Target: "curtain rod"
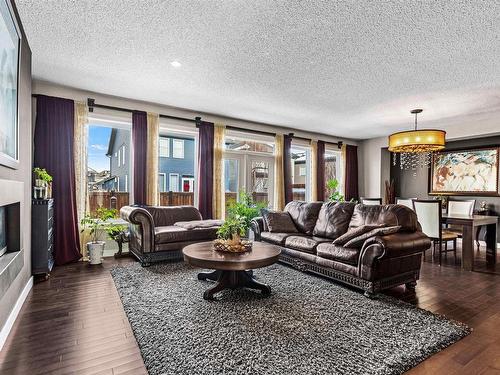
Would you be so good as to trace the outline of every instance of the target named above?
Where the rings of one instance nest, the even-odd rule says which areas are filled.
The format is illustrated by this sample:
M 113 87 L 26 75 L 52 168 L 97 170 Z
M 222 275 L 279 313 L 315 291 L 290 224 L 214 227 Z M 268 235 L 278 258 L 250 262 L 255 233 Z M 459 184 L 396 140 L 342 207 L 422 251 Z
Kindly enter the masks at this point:
M 95 99 L 91 98 L 87 98 L 87 103 L 89 110 L 89 112 L 93 112 L 93 107 L 124 112 L 131 113 L 135 111 L 127 108 L 105 105 L 101 104 L 95 104 Z M 271 136 L 276 136 L 276 133 L 244 128 L 233 126 L 227 125 L 226 129 L 262 135 Z M 200 116 L 195 117 L 194 119 L 168 115 L 160 114 L 159 113 L 159 117 L 162 118 L 172 119 L 182 121 L 195 122 L 197 129 L 202 121 Z M 309 138 L 295 136 L 294 133 L 289 133 L 288 135 L 296 139 L 304 140 L 309 142 L 312 140 Z M 343 142 L 339 140 L 337 143 L 325 141 L 324 140 L 325 144 L 336 145 L 339 149 L 342 148 Z M 39 94 L 32 94 L 32 97 L 38 98 Z
M 343 145 L 343 141 L 334 142 L 324 141 L 322 141 L 326 144 L 328 144 L 336 146 L 340 149 L 341 149 Z M 294 133 L 289 133 L 288 135 L 293 138 L 303 140 L 311 143 L 312 139 L 298 136 L 295 136 Z
M 87 99 L 87 103 L 89 110 L 89 112 L 93 112 L 93 107 L 99 108 L 124 112 L 131 113 L 135 111 L 130 109 L 119 107 L 106 105 L 98 104 L 95 103 L 95 99 L 89 98 Z M 196 119 L 187 118 L 175 116 L 160 114 L 159 115 L 160 118 L 165 118 L 178 120 L 182 121 L 197 122 L 197 118 L 201 119 L 201 117 L 196 117 Z

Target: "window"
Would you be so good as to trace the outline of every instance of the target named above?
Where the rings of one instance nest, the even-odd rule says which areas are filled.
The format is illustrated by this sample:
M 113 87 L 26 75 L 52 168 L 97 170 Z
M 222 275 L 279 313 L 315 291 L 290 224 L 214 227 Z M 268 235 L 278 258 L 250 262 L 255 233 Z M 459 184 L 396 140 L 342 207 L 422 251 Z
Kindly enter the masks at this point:
M 248 134 L 244 134 L 240 132 L 236 132 L 230 133 L 225 137 L 225 149 L 228 150 L 248 152 L 252 152 L 265 153 L 271 155 L 274 153 L 274 140 L 266 136 L 258 137 L 260 136 L 255 136 L 255 139 L 249 139 Z
M 184 158 L 184 140 L 180 139 L 173 139 L 173 150 L 172 154 L 173 158 L 177 158 L 182 159 Z
M 333 150 L 325 150 L 325 184 L 332 179 L 336 179 L 340 182 L 339 189 L 341 193 L 344 191 L 342 181 L 341 155 L 341 151 Z M 326 196 L 328 196 L 329 192 L 325 190 L 326 192 Z
M 291 151 L 292 175 L 292 182 L 293 200 L 309 201 L 311 198 L 311 180 L 310 153 L 310 147 L 295 145 L 292 144 Z
M 124 144 L 121 149 L 122 151 L 122 166 L 126 165 L 125 164 L 125 156 L 126 148 Z
M 175 192 L 179 192 L 179 174 L 174 173 L 170 173 L 169 176 L 169 191 Z
M 117 162 L 117 166 L 120 167 L 121 165 L 121 154 L 122 156 L 121 150 L 118 151 Z
M 182 191 L 185 192 L 194 192 L 194 178 L 192 177 L 183 177 L 182 180 Z
M 128 175 L 125 175 L 125 179 L 124 192 L 128 192 Z
M 170 155 L 170 138 L 160 137 L 159 142 L 159 157 L 169 157 Z
M 194 194 L 196 182 L 196 143 L 197 131 L 194 125 L 190 130 L 186 125 L 164 124 L 160 123 L 160 126 L 158 171 L 159 175 L 159 205 L 164 206 L 196 205 L 195 194 Z
M 119 191 L 120 191 L 120 177 L 118 176 L 116 177 L 115 178 L 115 186 L 114 190 Z
M 161 194 L 161 192 L 165 192 L 167 191 L 166 178 L 166 174 L 164 173 L 159 173 L 158 182 L 158 189 Z

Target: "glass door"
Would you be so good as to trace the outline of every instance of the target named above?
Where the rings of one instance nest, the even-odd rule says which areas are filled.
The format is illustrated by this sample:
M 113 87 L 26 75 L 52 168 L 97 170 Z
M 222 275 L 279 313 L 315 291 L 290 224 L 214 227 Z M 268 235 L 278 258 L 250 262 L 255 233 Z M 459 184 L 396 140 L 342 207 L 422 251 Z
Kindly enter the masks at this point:
M 274 174 L 274 157 L 257 156 L 249 155 L 247 157 L 246 169 L 247 177 L 246 192 L 252 195 L 254 201 L 264 203 L 270 207 L 272 207 L 273 200 Z
M 268 206 L 272 206 L 273 201 L 274 163 L 274 157 L 270 156 L 265 156 L 227 152 L 224 158 L 224 186 L 226 207 L 239 198 L 239 192 L 244 191 L 252 195 L 254 201 L 266 203 Z

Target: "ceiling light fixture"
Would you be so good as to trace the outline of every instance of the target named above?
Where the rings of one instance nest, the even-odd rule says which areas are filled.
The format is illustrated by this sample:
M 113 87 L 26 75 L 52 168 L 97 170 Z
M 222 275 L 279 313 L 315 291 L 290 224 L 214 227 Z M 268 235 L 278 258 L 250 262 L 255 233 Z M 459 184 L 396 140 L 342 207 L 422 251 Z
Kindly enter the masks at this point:
M 177 61 L 173 61 L 170 63 L 173 67 L 177 68 L 182 66 L 183 65 L 179 62 Z
M 415 115 L 415 119 L 414 130 L 395 133 L 389 136 L 389 151 L 393 153 L 393 159 L 394 167 L 397 163 L 397 156 L 399 155 L 401 169 L 411 169 L 415 171 L 417 167 L 428 167 L 430 164 L 430 156 L 432 152 L 442 150 L 445 146 L 445 138 L 446 132 L 442 130 L 432 129 L 427 129 L 417 130 L 417 115 L 423 111 L 422 109 L 415 109 L 410 112 Z

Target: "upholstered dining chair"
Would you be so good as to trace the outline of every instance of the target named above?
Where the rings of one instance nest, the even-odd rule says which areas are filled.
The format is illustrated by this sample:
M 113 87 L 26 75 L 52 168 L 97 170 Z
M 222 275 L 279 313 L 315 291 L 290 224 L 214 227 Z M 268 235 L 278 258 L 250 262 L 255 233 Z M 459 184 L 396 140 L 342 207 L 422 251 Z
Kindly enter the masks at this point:
M 382 205 L 382 198 L 361 198 L 361 203 L 365 205 Z
M 460 200 L 448 199 L 447 211 L 448 215 L 460 215 L 469 216 L 473 215 L 476 200 L 474 199 L 464 200 Z M 448 231 L 456 233 L 460 238 L 462 237 L 463 229 L 460 225 L 450 225 L 446 227 Z M 476 238 L 476 242 L 478 246 L 479 251 L 479 242 Z
M 412 209 L 413 211 L 413 204 L 412 200 L 418 198 L 396 198 L 396 204 L 403 205 Z
M 422 232 L 428 236 L 433 241 L 432 254 L 433 260 L 437 244 L 439 255 L 439 264 L 441 267 L 442 257 L 442 253 L 446 253 L 452 251 L 454 252 L 454 258 L 456 263 L 457 234 L 442 228 L 442 215 L 441 202 L 438 200 L 423 200 L 416 199 L 412 200 L 413 208 L 417 216 L 417 218 L 422 228 Z M 453 249 L 448 249 L 447 245 L 449 241 L 453 241 Z M 425 250 L 424 252 L 424 259 L 425 257 Z

